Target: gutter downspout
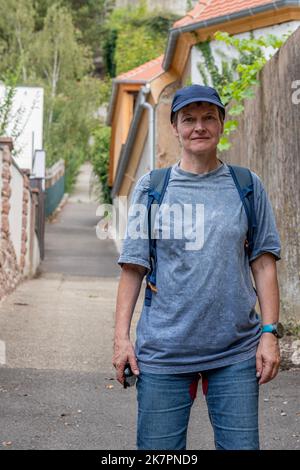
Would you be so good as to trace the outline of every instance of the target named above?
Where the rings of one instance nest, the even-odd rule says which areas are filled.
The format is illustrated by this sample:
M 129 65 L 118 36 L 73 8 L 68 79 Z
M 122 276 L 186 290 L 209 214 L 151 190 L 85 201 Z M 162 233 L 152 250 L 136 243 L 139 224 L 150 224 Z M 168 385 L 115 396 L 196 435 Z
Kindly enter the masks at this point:
M 150 147 L 149 164 L 149 168 L 151 172 L 155 167 L 155 126 L 154 113 L 154 109 L 151 105 L 151 104 L 146 101 L 146 97 L 150 92 L 150 85 L 148 82 L 146 85 L 141 88 L 141 102 L 140 104 L 143 108 L 148 109 L 149 113 L 149 139 Z

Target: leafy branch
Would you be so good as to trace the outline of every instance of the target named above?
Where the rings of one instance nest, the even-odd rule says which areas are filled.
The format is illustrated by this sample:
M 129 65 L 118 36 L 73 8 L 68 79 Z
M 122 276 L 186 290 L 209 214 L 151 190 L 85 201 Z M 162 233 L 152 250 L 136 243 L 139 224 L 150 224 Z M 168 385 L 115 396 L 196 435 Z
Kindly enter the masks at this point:
M 3 87 L 3 95 L 0 102 L 0 135 L 2 136 L 6 135 L 8 131 L 8 127 L 11 122 L 11 115 L 14 98 L 17 90 L 16 89 L 20 76 L 20 72 L 21 68 L 20 63 L 15 72 L 9 70 L 2 74 L 0 78 L 0 82 Z M 14 122 L 14 126 L 10 133 L 11 137 L 17 138 L 19 134 L 17 130 L 17 125 L 20 119 L 20 114 L 22 114 L 22 110 L 19 109 L 16 114 Z
M 214 38 L 219 42 L 223 42 L 231 49 L 235 50 L 238 56 L 230 61 L 220 52 L 223 56 L 221 71 L 220 72 L 212 53 L 210 41 L 203 42 L 197 46 L 201 51 L 204 59 L 204 63 L 199 63 L 198 68 L 203 80 L 204 84 L 209 85 L 208 71 L 213 86 L 219 93 L 224 104 L 227 105 L 231 101 L 235 102 L 227 114 L 235 117 L 241 114 L 244 109 L 244 100 L 253 98 L 255 94 L 254 90 L 254 86 L 259 84 L 258 75 L 268 60 L 265 53 L 266 48 L 272 47 L 274 51 L 278 50 L 287 39 L 291 33 L 288 33 L 279 38 L 270 34 L 255 39 L 252 32 L 249 38 L 241 39 L 231 36 L 226 32 L 219 31 L 214 34 Z M 219 151 L 228 150 L 231 146 L 229 139 L 230 134 L 236 130 L 238 126 L 238 121 L 234 119 L 232 120 L 227 120 L 224 126 L 224 134 L 220 141 L 218 147 Z

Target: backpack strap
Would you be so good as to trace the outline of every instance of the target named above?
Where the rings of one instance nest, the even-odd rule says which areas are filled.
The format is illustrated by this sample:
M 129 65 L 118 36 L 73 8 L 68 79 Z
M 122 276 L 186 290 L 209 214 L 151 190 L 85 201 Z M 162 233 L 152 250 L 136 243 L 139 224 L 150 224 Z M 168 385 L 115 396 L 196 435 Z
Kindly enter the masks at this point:
M 154 202 L 159 206 L 161 205 L 169 180 L 172 167 L 166 167 L 168 168 L 153 169 L 150 174 L 150 184 L 148 192 L 148 201 L 147 205 L 148 219 L 148 228 L 149 250 L 150 271 L 148 273 L 146 277 L 145 305 L 150 306 L 153 292 L 157 292 L 156 281 L 156 267 L 157 263 L 156 248 L 156 240 L 153 236 L 153 230 L 154 228 L 153 223 L 155 219 L 155 213 L 152 215 L 152 205 Z
M 238 191 L 246 213 L 248 221 L 248 225 L 247 238 L 245 243 L 245 247 L 247 251 L 249 258 L 252 252 L 254 244 L 257 225 L 254 202 L 254 190 L 253 179 L 251 171 L 247 168 L 239 166 L 233 165 L 227 165 L 229 169 L 235 184 Z

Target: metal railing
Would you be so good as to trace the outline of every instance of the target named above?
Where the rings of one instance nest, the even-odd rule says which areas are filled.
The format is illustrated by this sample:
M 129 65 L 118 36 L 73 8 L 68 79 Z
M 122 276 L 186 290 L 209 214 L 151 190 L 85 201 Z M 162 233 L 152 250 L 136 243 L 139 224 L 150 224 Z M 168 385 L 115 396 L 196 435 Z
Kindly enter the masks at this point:
M 64 195 L 65 187 L 65 169 L 64 160 L 61 159 L 57 162 L 50 168 L 46 170 L 45 193 L 45 216 L 47 217 L 52 214 L 59 204 Z

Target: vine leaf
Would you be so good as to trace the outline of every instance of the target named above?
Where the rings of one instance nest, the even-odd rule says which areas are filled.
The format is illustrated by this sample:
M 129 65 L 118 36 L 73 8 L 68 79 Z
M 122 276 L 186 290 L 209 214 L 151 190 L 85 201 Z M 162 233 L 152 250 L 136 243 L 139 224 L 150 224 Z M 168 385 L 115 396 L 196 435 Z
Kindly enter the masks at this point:
M 213 54 L 211 43 L 211 39 L 197 44 L 196 47 L 201 51 L 202 57 L 202 61 L 197 64 L 199 72 L 205 85 L 211 84 L 218 91 L 225 106 L 233 100 L 236 102 L 227 113 L 231 116 L 239 116 L 244 110 L 244 99 L 253 99 L 255 92 L 254 86 L 259 84 L 259 73 L 266 63 L 265 49 L 270 46 L 274 48 L 274 54 L 288 38 L 292 32 L 282 36 L 280 38 L 269 34 L 255 39 L 253 32 L 250 32 L 250 37 L 242 39 L 232 36 L 228 33 L 223 31 L 214 32 L 213 38 L 220 43 L 223 42 L 231 49 L 235 49 L 239 57 L 226 57 L 223 51 L 216 49 Z M 231 120 L 226 122 L 224 126 L 224 133 L 217 148 L 221 151 L 228 150 L 231 146 L 228 136 L 238 128 L 238 121 Z M 217 65 L 214 55 L 218 55 L 221 59 L 221 66 Z
M 238 125 L 238 121 L 236 120 L 227 120 L 224 126 L 224 133 L 225 135 L 229 135 L 232 132 L 237 129 Z
M 238 115 L 242 113 L 244 109 L 244 106 L 241 104 L 237 104 L 233 106 L 232 107 L 228 112 L 229 115 L 234 116 Z
M 223 136 L 222 136 L 220 140 L 218 145 L 218 149 L 221 151 L 228 150 L 231 146 L 231 145 L 227 137 Z

